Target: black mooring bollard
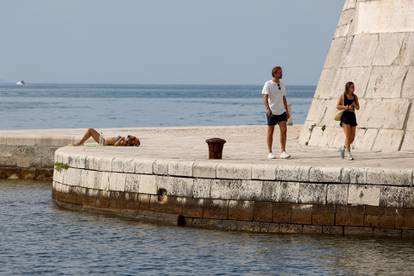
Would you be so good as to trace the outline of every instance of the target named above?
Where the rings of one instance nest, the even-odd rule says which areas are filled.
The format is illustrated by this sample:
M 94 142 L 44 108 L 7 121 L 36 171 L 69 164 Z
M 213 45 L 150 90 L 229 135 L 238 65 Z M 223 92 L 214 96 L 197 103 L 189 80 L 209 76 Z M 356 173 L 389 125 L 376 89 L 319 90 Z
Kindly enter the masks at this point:
M 208 144 L 209 152 L 209 159 L 222 159 L 222 154 L 224 145 L 226 142 L 226 140 L 219 138 L 209 138 L 211 139 L 207 139 L 206 142 Z

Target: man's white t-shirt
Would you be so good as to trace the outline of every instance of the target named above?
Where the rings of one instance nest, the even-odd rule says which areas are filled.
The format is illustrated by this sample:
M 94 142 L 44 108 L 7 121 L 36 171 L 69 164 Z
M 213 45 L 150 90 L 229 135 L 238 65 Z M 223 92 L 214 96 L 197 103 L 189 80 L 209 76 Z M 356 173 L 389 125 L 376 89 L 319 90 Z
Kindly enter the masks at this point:
M 287 96 L 287 91 L 285 86 L 283 82 L 280 80 L 280 90 L 277 83 L 272 80 L 270 80 L 265 83 L 262 91 L 262 95 L 268 95 L 268 103 L 273 115 L 280 115 L 286 112 L 283 101 L 283 96 Z

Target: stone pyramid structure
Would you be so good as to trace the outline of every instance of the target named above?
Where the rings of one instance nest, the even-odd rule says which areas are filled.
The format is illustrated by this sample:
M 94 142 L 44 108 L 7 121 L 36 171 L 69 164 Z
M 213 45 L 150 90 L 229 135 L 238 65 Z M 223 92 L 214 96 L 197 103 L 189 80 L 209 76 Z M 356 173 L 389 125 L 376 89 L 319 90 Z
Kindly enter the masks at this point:
M 353 81 L 356 86 L 356 93 L 359 97 L 361 108 L 357 113 L 358 127 L 354 148 L 366 151 L 414 151 L 414 4 L 414 0 L 346 0 L 311 106 L 305 123 L 300 135 L 300 142 L 305 145 L 321 147 L 338 147 L 344 143 L 344 136 L 338 122 L 333 120 L 336 110 L 336 101 L 343 91 L 346 82 Z

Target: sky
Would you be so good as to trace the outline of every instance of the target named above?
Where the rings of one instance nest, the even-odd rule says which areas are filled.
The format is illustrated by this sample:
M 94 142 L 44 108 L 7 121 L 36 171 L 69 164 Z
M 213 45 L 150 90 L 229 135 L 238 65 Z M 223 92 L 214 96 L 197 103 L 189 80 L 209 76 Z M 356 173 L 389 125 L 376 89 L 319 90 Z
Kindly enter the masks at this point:
M 281 65 L 284 69 L 286 83 L 300 85 L 316 85 L 319 78 L 343 4 L 342 0 L 151 0 L 0 0 L 0 80 L 14 82 L 21 79 L 27 82 L 54 83 L 116 83 L 139 84 L 260 84 L 269 78 L 272 66 Z

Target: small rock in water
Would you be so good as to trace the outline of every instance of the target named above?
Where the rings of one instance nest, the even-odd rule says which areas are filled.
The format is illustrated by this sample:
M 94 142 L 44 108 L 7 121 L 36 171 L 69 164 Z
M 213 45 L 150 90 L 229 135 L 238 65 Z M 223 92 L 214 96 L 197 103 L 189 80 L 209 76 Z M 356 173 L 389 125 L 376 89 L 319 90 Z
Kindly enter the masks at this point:
M 31 180 L 35 178 L 36 177 L 32 174 L 28 173 L 29 174 L 25 174 L 23 178 L 26 180 Z
M 8 179 L 11 180 L 16 180 L 20 178 L 15 174 L 13 174 L 9 176 Z

